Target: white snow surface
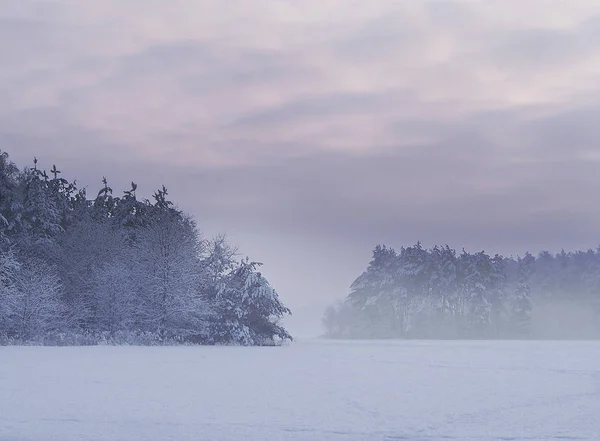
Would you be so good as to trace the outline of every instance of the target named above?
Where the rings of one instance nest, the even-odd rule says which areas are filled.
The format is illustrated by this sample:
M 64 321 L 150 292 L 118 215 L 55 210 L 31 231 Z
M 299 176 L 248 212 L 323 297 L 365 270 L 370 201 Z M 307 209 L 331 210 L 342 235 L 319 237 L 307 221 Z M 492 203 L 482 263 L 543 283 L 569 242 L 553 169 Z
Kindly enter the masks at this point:
M 344 440 L 600 440 L 600 342 L 528 342 L 350 341 L 307 340 L 276 348 L 212 347 L 0 347 L 0 441 L 126 441 L 149 440 L 173 441 Z

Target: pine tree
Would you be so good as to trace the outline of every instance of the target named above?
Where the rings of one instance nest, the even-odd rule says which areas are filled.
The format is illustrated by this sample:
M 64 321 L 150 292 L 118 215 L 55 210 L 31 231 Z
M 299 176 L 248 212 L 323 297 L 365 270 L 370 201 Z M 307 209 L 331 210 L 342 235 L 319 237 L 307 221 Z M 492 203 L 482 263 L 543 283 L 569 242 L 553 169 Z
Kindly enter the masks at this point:
M 366 271 L 352 283 L 349 298 L 350 303 L 356 308 L 361 311 L 364 317 L 364 327 L 370 331 L 369 337 L 388 337 L 405 335 L 405 324 L 404 317 L 406 309 L 407 295 L 406 289 L 398 283 L 397 279 L 399 272 L 399 263 L 398 256 L 392 248 L 378 245 L 373 251 L 373 256 Z
M 231 273 L 229 278 L 223 286 L 218 296 L 219 313 L 222 321 L 219 338 L 223 342 L 230 342 L 243 345 L 273 345 L 283 341 L 292 339 L 289 333 L 279 324 L 279 320 L 284 316 L 292 312 L 282 304 L 277 293 L 257 269 L 261 264 L 257 262 L 252 262 L 247 259 L 240 262 L 237 268 Z
M 237 248 L 232 247 L 228 244 L 224 235 L 219 235 L 206 244 L 206 254 L 201 261 L 200 266 L 201 266 L 200 289 L 204 297 L 212 303 L 216 302 L 219 292 L 229 276 L 237 267 L 236 257 L 238 253 Z
M 125 230 L 129 230 L 127 234 L 131 240 L 135 240 L 135 229 L 144 226 L 147 216 L 146 210 L 149 210 L 149 205 L 137 199 L 136 193 L 138 186 L 132 181 L 130 190 L 125 191 L 123 197 L 119 199 L 114 210 L 116 221 L 120 228 Z
M 16 217 L 16 224 L 21 250 L 29 253 L 38 258 L 49 257 L 54 251 L 56 237 L 63 231 L 61 224 L 61 214 L 55 200 L 51 195 L 47 173 L 37 168 L 38 161 L 34 158 L 34 166 L 23 176 L 22 189 L 23 198 L 19 213 Z
M 427 336 L 431 329 L 434 318 L 435 302 L 431 295 L 431 286 L 430 286 L 432 267 L 432 254 L 423 248 L 419 241 L 414 247 L 403 248 L 399 256 L 400 262 L 399 275 L 406 290 L 408 303 L 403 307 L 405 314 L 403 319 L 404 327 L 404 332 L 408 334 L 412 337 L 418 338 Z
M 524 257 L 517 259 L 517 282 L 516 287 L 512 290 L 508 300 L 508 305 L 510 324 L 511 335 L 517 337 L 526 337 L 530 335 L 531 329 L 531 315 L 532 311 L 531 290 L 531 277 L 534 267 L 535 259 L 530 253 L 526 253 Z
M 95 217 L 112 218 L 114 215 L 118 201 L 118 199 L 113 197 L 113 192 L 112 188 L 108 185 L 108 181 L 106 177 L 103 177 L 102 181 L 103 187 L 98 193 L 93 203 L 94 213 Z
M 454 318 L 458 313 L 458 263 L 455 250 L 451 249 L 447 244 L 443 247 L 434 247 L 431 252 L 432 268 L 430 280 L 429 284 L 432 301 L 436 313 L 433 325 L 436 329 L 432 330 L 433 334 L 439 337 L 450 337 L 455 335 L 453 323 Z
M 490 256 L 486 254 L 482 251 L 472 255 L 468 254 L 463 251 L 461 258 L 461 263 L 463 267 L 463 294 L 466 305 L 466 318 L 464 331 L 467 336 L 476 337 L 486 336 L 490 331 L 492 309 L 493 283 L 493 265 Z
M 535 260 L 535 267 L 532 276 L 532 295 L 540 301 L 545 302 L 551 300 L 556 297 L 557 287 L 557 277 L 559 274 L 559 269 L 555 257 L 547 251 L 542 251 Z
M 59 176 L 62 172 L 58 169 L 55 164 L 50 171 L 52 178 L 48 182 L 48 196 L 51 200 L 59 213 L 60 219 L 60 225 L 63 231 L 73 219 L 73 213 L 78 196 L 80 194 L 75 183 L 71 183 Z
M 18 204 L 17 199 L 17 194 L 20 176 L 18 169 L 15 164 L 10 161 L 7 153 L 0 150 L 0 250 L 7 250 L 10 243 L 9 236 L 14 224 L 14 219 L 16 215 L 15 209 Z

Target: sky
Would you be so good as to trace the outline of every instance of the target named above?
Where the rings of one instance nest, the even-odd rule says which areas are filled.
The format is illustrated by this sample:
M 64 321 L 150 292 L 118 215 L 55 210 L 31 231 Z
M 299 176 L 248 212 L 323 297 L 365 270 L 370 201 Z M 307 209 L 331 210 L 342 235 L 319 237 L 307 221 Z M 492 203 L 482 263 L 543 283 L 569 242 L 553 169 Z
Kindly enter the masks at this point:
M 164 183 L 181 208 L 193 214 L 206 237 L 225 232 L 243 254 L 262 262 L 264 273 L 295 313 L 287 323 L 299 335 L 317 334 L 324 306 L 345 296 L 352 281 L 364 270 L 377 243 L 398 247 L 420 241 L 426 246 L 449 243 L 453 248 L 509 255 L 532 251 L 588 248 L 600 245 L 600 4 L 595 0 L 562 1 L 556 0 L 369 0 L 169 0 L 0 0 L 0 146 L 20 167 L 29 164 L 35 155 L 47 169 L 55 164 L 95 195 L 103 175 L 115 189 L 127 189 L 134 180 L 148 196 Z

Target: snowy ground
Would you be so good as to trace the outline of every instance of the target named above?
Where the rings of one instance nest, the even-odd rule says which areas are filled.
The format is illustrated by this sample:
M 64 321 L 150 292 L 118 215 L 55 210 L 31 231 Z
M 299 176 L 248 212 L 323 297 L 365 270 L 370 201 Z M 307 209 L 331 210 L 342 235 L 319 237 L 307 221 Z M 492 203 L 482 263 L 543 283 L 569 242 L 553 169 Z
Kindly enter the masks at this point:
M 174 440 L 181 441 L 262 440 L 600 440 L 600 342 L 351 342 L 307 341 L 280 348 L 175 347 L 171 348 L 115 347 L 63 348 L 0 347 L 0 441 L 101 441 Z

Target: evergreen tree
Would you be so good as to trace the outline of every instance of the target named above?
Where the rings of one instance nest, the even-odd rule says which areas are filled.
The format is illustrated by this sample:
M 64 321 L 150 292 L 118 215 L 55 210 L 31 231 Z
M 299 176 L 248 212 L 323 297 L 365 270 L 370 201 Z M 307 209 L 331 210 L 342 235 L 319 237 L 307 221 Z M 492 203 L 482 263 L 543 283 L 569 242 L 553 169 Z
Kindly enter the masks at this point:
M 364 325 L 371 333 L 370 337 L 387 337 L 404 335 L 406 330 L 404 313 L 407 309 L 403 306 L 407 303 L 407 290 L 397 282 L 399 261 L 396 253 L 393 249 L 378 245 L 373 251 L 373 257 L 366 271 L 352 283 L 349 299 L 351 304 L 363 312 L 365 318 Z
M 523 258 L 518 258 L 517 263 L 518 267 L 517 284 L 514 290 L 512 290 L 508 302 L 511 334 L 516 337 L 525 337 L 530 335 L 531 329 L 531 315 L 532 311 L 531 288 L 530 284 L 532 272 L 534 268 L 535 259 L 530 253 L 526 253 Z
M 113 197 L 113 190 L 108 184 L 107 178 L 103 177 L 102 181 L 103 187 L 98 193 L 93 203 L 94 215 L 95 217 L 106 218 L 112 218 L 114 215 L 118 201 L 118 199 Z
M 252 262 L 247 259 L 242 261 L 229 277 L 218 296 L 218 311 L 221 318 L 221 325 L 218 336 L 223 343 L 229 341 L 243 345 L 272 345 L 282 341 L 292 339 L 289 333 L 279 324 L 279 320 L 286 314 L 291 314 L 290 310 L 281 303 L 277 293 L 257 269 L 261 264 L 257 262 Z
M 464 274 L 463 291 L 468 307 L 466 314 L 466 327 L 465 331 L 467 336 L 478 336 L 487 335 L 491 324 L 492 304 L 492 298 L 494 286 L 494 270 L 492 261 L 490 257 L 482 251 L 472 255 L 463 252 L 461 257 L 464 267 Z
M 24 174 L 22 180 L 22 204 L 16 217 L 16 225 L 18 233 L 18 239 L 20 246 L 20 250 L 39 258 L 48 258 L 55 250 L 55 242 L 57 237 L 63 230 L 61 223 L 61 214 L 56 202 L 51 196 L 48 175 L 37 167 L 38 161 L 34 158 L 34 167 Z
M 455 316 L 459 314 L 458 293 L 458 261 L 456 256 L 456 252 L 447 245 L 443 247 L 434 247 L 431 252 L 433 265 L 429 284 L 432 301 L 435 311 L 435 316 L 432 325 L 435 329 L 432 330 L 433 335 L 440 337 L 447 337 L 454 336 L 453 321 Z
M 15 164 L 10 161 L 7 153 L 0 150 L 0 250 L 8 250 L 10 230 L 14 227 L 15 209 L 17 205 L 17 193 L 20 176 L 18 169 Z
M 406 248 L 402 248 L 399 258 L 399 275 L 406 290 L 406 300 L 404 309 L 405 313 L 402 319 L 403 327 L 403 333 L 418 338 L 425 337 L 430 331 L 432 321 L 434 317 L 435 302 L 431 295 L 431 286 L 430 286 L 432 263 L 432 255 L 422 247 L 421 243 L 417 242 L 415 246 Z

